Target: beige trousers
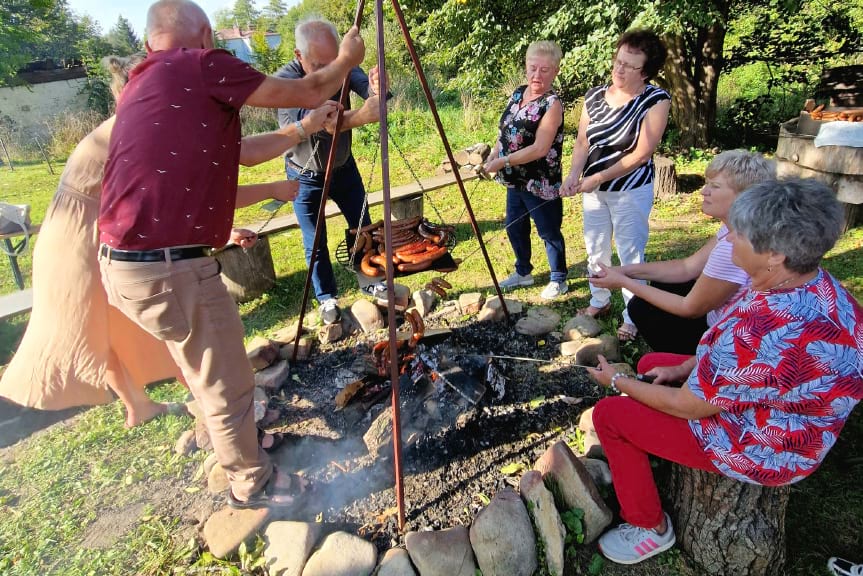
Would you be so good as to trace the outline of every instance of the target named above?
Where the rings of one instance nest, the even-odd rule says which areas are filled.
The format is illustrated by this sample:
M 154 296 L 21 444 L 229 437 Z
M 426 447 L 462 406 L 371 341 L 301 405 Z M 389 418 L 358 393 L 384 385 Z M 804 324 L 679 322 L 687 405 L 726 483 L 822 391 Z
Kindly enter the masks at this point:
M 243 501 L 264 487 L 272 472 L 272 465 L 258 443 L 253 406 L 254 375 L 243 345 L 244 329 L 237 308 L 221 280 L 219 264 L 214 258 L 207 257 L 168 262 L 126 262 L 100 257 L 102 279 L 110 303 L 145 330 L 165 343 L 201 407 L 217 459 L 227 473 L 233 494 Z

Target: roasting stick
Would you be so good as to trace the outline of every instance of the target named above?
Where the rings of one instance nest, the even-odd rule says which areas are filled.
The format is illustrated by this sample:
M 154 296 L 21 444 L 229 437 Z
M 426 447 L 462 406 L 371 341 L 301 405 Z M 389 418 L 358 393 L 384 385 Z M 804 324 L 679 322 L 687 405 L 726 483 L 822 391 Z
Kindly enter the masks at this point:
M 485 355 L 489 358 L 522 361 L 526 361 L 540 363 L 555 363 L 555 360 L 548 360 L 523 357 L 496 355 Z M 655 376 L 644 374 L 636 374 L 635 378 L 641 381 L 651 383 L 655 380 Z M 597 367 L 568 362 L 560 362 L 563 364 L 573 367 L 587 369 L 596 369 Z

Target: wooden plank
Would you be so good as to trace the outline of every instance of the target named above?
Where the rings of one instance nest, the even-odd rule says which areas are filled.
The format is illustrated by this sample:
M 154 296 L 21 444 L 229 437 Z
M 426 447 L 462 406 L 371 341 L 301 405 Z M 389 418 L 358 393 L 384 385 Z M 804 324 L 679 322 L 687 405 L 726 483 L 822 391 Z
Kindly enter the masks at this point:
M 32 307 L 33 294 L 31 289 L 27 289 L 7 294 L 0 296 L 0 319 L 4 319 L 14 315 L 29 311 Z
M 391 188 L 390 195 L 392 201 L 408 198 L 455 184 L 456 180 L 454 174 L 449 173 L 444 175 L 423 179 L 421 185 L 415 182 Z M 296 217 L 293 213 L 285 216 L 274 218 L 258 232 L 260 236 L 284 231 L 298 226 Z M 369 194 L 368 201 L 369 206 L 374 206 L 383 203 L 383 190 Z M 328 218 L 341 213 L 336 203 L 328 202 L 325 209 L 325 216 Z M 461 173 L 461 178 L 465 182 L 479 178 L 475 173 Z M 258 229 L 262 222 L 244 225 L 244 227 L 254 230 Z

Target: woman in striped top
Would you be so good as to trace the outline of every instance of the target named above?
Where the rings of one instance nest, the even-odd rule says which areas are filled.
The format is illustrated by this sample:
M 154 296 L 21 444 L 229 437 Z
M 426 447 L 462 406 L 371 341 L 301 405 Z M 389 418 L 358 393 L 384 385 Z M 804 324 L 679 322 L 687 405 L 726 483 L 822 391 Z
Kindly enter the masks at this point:
M 666 91 L 648 83 L 662 68 L 667 54 L 666 48 L 655 33 L 645 30 L 630 30 L 619 38 L 613 62 L 611 83 L 590 89 L 586 95 L 569 174 L 562 187 L 562 196 L 583 193 L 584 233 L 589 272 L 593 275 L 600 271 L 600 264 L 610 267 L 613 235 L 621 265 L 642 263 L 648 235 L 648 219 L 653 201 L 654 166 L 652 156 L 665 130 L 670 107 L 670 96 Z M 593 317 L 611 312 L 610 290 L 592 285 L 590 305 L 579 312 Z M 637 332 L 625 309 L 618 335 L 621 339 L 632 339 Z M 628 303 L 633 293 L 623 289 L 624 302 Z

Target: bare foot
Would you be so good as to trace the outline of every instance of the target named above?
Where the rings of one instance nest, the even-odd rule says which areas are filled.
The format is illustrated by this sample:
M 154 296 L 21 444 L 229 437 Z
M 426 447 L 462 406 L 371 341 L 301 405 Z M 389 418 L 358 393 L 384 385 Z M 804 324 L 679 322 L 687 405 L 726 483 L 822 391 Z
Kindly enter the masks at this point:
M 168 403 L 160 403 L 151 401 L 146 403 L 142 403 L 135 407 L 127 407 L 127 417 L 125 423 L 126 428 L 132 428 L 153 419 L 168 413 L 169 407 Z

